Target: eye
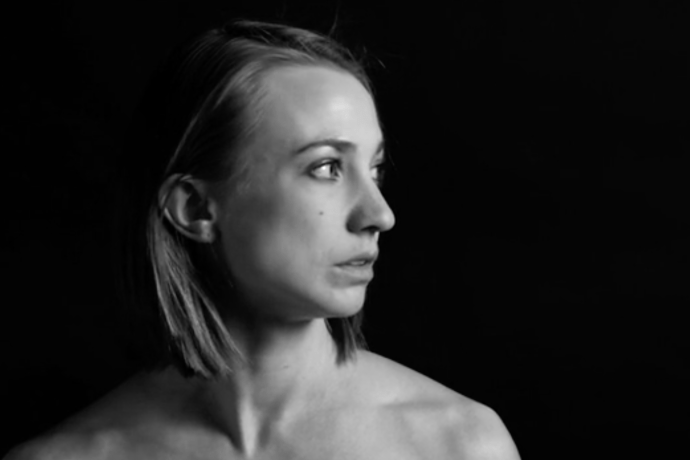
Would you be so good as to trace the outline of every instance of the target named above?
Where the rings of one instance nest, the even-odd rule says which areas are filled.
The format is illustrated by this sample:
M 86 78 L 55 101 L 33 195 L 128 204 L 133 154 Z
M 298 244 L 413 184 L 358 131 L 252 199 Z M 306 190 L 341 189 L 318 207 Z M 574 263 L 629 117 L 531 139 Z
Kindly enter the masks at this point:
M 329 159 L 319 163 L 310 170 L 310 174 L 318 179 L 334 180 L 339 177 L 342 169 L 342 165 L 340 160 L 336 159 Z
M 372 167 L 372 177 L 378 186 L 378 187 L 382 187 L 384 182 L 385 174 L 387 167 L 386 162 L 382 162 L 377 164 Z

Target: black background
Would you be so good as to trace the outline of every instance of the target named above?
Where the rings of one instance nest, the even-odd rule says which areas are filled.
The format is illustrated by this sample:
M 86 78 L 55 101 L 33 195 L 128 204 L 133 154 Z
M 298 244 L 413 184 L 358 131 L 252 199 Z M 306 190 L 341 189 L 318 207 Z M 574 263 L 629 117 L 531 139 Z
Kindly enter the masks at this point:
M 159 1 L 139 2 L 70 0 L 2 8 L 2 171 L 3 251 L 1 451 L 50 427 L 104 393 L 134 371 L 122 345 L 122 319 L 114 295 L 112 243 L 113 165 L 122 149 L 127 125 L 150 73 L 168 47 L 193 32 L 237 16 L 281 20 L 326 32 L 337 21 L 339 37 L 348 45 L 377 58 L 371 72 L 394 166 L 385 189 L 397 218 L 397 228 L 382 237 L 382 255 L 368 305 L 365 329 L 371 348 L 496 409 L 508 426 L 524 459 L 581 458 L 658 458 L 687 450 L 690 373 L 690 348 L 684 311 L 688 308 L 690 139 L 687 127 L 690 93 L 689 2 L 677 1 L 539 1 L 395 2 Z

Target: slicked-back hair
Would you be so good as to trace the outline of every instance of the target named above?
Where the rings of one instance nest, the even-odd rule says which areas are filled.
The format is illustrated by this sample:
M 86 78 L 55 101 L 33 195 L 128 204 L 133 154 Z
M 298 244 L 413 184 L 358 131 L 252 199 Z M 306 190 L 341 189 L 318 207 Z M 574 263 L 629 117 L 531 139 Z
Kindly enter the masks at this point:
M 189 176 L 214 184 L 226 182 L 242 174 L 238 153 L 251 135 L 259 119 L 263 77 L 267 71 L 281 66 L 310 65 L 328 66 L 348 72 L 358 79 L 371 95 L 371 85 L 360 62 L 347 50 L 329 37 L 305 30 L 284 25 L 247 21 L 238 21 L 205 33 L 172 53 L 164 66 L 158 69 L 141 104 L 125 157 L 122 196 L 122 284 L 123 299 L 136 321 L 133 325 L 138 345 L 138 356 L 148 368 L 159 368 L 173 363 L 185 374 L 214 378 L 232 373 L 231 363 L 238 350 L 222 319 L 223 310 L 234 305 L 216 305 L 218 283 L 228 282 L 206 262 L 201 245 L 177 232 L 164 216 L 160 194 L 162 185 L 168 178 Z M 361 331 L 362 311 L 351 317 L 326 319 L 327 325 L 336 345 L 338 364 L 353 358 L 357 349 L 366 347 Z

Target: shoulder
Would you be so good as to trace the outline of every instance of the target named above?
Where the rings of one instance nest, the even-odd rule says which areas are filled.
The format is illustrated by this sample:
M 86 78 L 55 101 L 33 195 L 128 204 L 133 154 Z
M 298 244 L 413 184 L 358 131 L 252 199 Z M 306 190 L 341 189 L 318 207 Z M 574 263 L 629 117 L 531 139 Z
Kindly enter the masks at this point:
M 394 361 L 379 355 L 366 351 L 360 353 L 358 358 L 362 391 L 374 398 L 379 402 L 390 406 L 419 407 L 429 408 L 434 407 L 456 407 L 467 409 L 480 404 L 442 384 L 412 369 Z
M 366 352 L 361 355 L 370 383 L 377 382 L 371 387 L 376 389 L 386 406 L 395 413 L 412 437 L 419 437 L 419 443 L 432 445 L 424 445 L 422 450 L 432 449 L 435 458 L 463 458 L 481 460 L 519 460 L 517 449 L 504 423 L 496 412 L 488 406 L 462 395 L 434 380 L 400 364 L 375 354 Z
M 3 460 L 114 460 L 139 458 L 155 435 L 161 432 L 165 433 L 164 419 L 161 415 L 160 404 L 156 404 L 153 398 L 141 393 L 138 383 L 132 381 L 128 381 L 84 410 L 72 416 L 44 435 L 18 446 L 9 452 Z
M 520 458 L 514 442 L 505 425 L 497 413 L 492 409 L 482 404 L 476 402 L 459 410 L 458 423 L 448 429 L 455 434 L 459 442 L 458 449 L 462 451 L 468 459 L 487 460 L 516 460 Z
M 116 453 L 122 450 L 117 446 L 120 442 L 117 435 L 102 433 L 98 434 L 70 433 L 64 432 L 38 438 L 18 446 L 8 453 L 4 460 L 102 460 L 116 459 L 120 457 Z

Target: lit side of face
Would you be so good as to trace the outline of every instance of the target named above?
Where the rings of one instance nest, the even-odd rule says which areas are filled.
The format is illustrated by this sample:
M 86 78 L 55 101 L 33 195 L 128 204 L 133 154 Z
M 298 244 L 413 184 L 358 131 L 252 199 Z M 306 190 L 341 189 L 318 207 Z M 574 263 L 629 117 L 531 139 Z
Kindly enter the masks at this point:
M 256 313 L 287 321 L 326 317 L 340 317 L 354 315 L 363 305 L 367 285 L 372 278 L 379 234 L 394 226 L 394 215 L 381 194 L 378 184 L 380 167 L 383 161 L 382 135 L 372 97 L 357 79 L 344 71 L 318 66 L 296 66 L 275 68 L 263 78 L 266 92 L 261 120 L 248 147 L 239 153 L 248 166 L 246 184 L 239 192 L 223 188 L 215 194 L 219 209 L 215 232 L 221 237 L 217 243 L 233 275 L 233 282 L 240 295 Z

